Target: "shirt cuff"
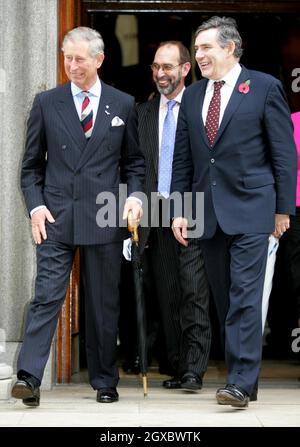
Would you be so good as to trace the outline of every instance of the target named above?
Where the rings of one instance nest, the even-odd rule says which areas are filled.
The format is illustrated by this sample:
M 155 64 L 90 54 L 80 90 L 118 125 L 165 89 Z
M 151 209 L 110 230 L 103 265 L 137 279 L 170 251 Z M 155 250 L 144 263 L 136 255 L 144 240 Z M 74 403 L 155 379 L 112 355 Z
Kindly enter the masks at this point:
M 131 200 L 135 200 L 142 208 L 142 204 L 143 204 L 141 200 L 138 198 L 134 196 L 129 196 L 126 200 L 126 201 Z
M 46 208 L 46 207 L 45 205 L 41 205 L 36 207 L 30 211 L 30 216 L 32 217 L 33 214 L 37 211 L 41 209 Z

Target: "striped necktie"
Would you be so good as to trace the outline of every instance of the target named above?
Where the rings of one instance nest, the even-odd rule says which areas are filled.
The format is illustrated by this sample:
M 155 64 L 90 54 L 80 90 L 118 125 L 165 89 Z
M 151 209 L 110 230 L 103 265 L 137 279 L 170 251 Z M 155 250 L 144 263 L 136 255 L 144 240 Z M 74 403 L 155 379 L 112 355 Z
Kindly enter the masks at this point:
M 84 91 L 83 90 L 84 98 L 82 104 L 81 113 L 81 117 L 80 119 L 83 130 L 87 139 L 91 137 L 93 125 L 93 111 L 91 105 L 90 100 L 88 96 L 88 92 Z

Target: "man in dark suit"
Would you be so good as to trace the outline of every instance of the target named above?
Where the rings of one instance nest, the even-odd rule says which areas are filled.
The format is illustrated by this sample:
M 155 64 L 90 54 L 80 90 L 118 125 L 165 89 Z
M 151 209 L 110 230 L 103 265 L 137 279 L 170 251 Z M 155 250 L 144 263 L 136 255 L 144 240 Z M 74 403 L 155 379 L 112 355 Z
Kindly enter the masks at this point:
M 149 206 L 148 211 L 152 226 L 140 227 L 141 235 L 141 251 L 144 251 L 144 259 L 154 276 L 154 289 L 156 293 L 163 330 L 168 360 L 171 367 L 170 374 L 174 376 L 162 383 L 165 388 L 183 388 L 194 390 L 202 388 L 202 378 L 207 368 L 211 337 L 209 315 L 209 289 L 199 242 L 194 239 L 188 247 L 181 247 L 175 239 L 170 228 L 170 219 L 167 219 L 167 227 L 163 225 L 161 212 L 168 211 L 168 198 L 171 179 L 172 157 L 174 146 L 177 119 L 186 76 L 190 69 L 190 54 L 186 47 L 179 41 L 168 41 L 160 44 L 152 62 L 153 79 L 160 94 L 150 101 L 138 105 L 138 125 L 140 145 L 145 157 L 145 186 Z M 166 125 L 170 115 L 173 121 L 173 133 L 169 130 L 165 139 Z M 168 165 L 163 164 L 164 151 L 172 150 Z M 167 176 L 167 184 L 162 175 L 164 165 Z M 154 227 L 156 217 L 159 225 Z M 173 108 L 169 112 L 169 104 Z
M 195 44 L 196 59 L 204 79 L 190 86 L 184 93 L 178 121 L 173 168 L 172 191 L 204 192 L 204 231 L 201 244 L 209 280 L 216 303 L 225 345 L 225 357 L 228 370 L 227 385 L 216 392 L 217 403 L 246 408 L 258 378 L 261 362 L 262 339 L 261 330 L 261 304 L 269 235 L 271 233 L 278 237 L 289 227 L 289 215 L 295 213 L 296 167 L 297 158 L 293 137 L 290 115 L 281 83 L 270 75 L 246 69 L 238 63 L 242 53 L 241 39 L 233 19 L 214 17 L 197 28 Z M 187 218 L 177 215 L 173 222 L 173 231 L 179 242 L 187 245 Z
M 86 301 L 86 332 L 89 379 L 92 387 L 97 390 L 97 402 L 113 402 L 118 400 L 117 386 L 118 376 L 116 361 L 116 348 L 119 307 L 118 300 L 118 288 L 123 239 L 127 236 L 126 225 L 118 225 L 119 187 L 122 178 L 127 185 L 129 197 L 124 205 L 123 220 L 131 209 L 134 219 L 139 219 L 142 214 L 140 199 L 130 196 L 133 192 L 142 190 L 144 170 L 144 161 L 138 147 L 137 125 L 134 98 L 107 85 L 99 80 L 97 72 L 104 60 L 104 45 L 101 35 L 92 29 L 81 27 L 70 31 L 64 38 L 63 46 L 65 70 L 70 83 L 39 94 L 35 98 L 29 118 L 25 153 L 22 166 L 21 183 L 27 208 L 31 216 L 33 238 L 37 246 L 37 271 L 35 295 L 28 312 L 25 336 L 18 360 L 18 380 L 11 391 L 13 397 L 22 399 L 25 405 L 38 406 L 40 399 L 39 388 L 49 353 L 60 309 L 64 300 L 75 249 L 79 246 Z M 110 193 L 111 222 L 107 227 L 100 217 L 105 200 Z

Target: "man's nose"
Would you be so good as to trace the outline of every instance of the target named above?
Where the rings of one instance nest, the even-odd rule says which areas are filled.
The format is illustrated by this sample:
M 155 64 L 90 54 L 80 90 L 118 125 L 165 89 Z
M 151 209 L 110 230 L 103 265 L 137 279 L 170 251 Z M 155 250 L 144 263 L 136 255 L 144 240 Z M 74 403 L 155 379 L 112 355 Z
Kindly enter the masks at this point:
M 157 75 L 161 77 L 166 75 L 166 74 L 162 67 L 159 67 L 158 72 L 157 70 Z
M 163 66 L 160 66 L 157 73 L 161 75 L 166 75 L 166 73 L 167 69 L 164 70 Z
M 198 48 L 195 54 L 195 58 L 201 59 L 203 56 L 203 51 L 199 48 Z
M 70 62 L 70 70 L 73 70 L 77 68 L 77 64 L 75 59 L 72 59 Z

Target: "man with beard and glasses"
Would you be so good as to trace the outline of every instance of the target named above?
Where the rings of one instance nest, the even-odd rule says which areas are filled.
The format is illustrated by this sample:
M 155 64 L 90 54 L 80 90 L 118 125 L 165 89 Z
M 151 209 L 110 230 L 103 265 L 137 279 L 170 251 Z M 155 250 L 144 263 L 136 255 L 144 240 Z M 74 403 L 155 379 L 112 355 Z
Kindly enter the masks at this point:
M 160 94 L 153 99 L 138 105 L 138 126 L 140 146 L 145 158 L 146 169 L 145 174 L 145 188 L 149 203 L 148 216 L 149 227 L 141 227 L 141 248 L 146 269 L 151 272 L 154 279 L 154 289 L 157 299 L 170 369 L 169 373 L 174 377 L 163 382 L 163 386 L 168 389 L 180 388 L 195 390 L 202 388 L 202 378 L 207 368 L 211 338 L 209 315 L 209 290 L 198 240 L 192 240 L 188 247 L 182 247 L 175 239 L 170 228 L 170 220 L 166 215 L 163 223 L 163 213 L 168 211 L 168 201 L 172 172 L 172 165 L 177 119 L 183 92 L 185 88 L 185 79 L 191 67 L 189 50 L 180 42 L 174 40 L 160 43 L 151 66 L 154 81 Z

